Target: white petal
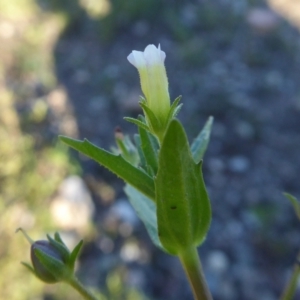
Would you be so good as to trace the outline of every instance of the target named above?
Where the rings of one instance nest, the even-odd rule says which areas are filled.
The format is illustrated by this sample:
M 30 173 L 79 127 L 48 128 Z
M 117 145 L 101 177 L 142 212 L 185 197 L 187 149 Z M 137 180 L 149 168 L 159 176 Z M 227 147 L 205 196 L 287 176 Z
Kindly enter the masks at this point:
M 155 64 L 159 64 L 163 63 L 163 60 L 161 58 L 161 54 L 160 56 L 161 51 L 153 45 L 149 45 L 145 48 L 144 55 L 146 60 L 148 64 L 148 65 Z
M 143 52 L 134 50 L 127 58 L 129 62 L 137 68 L 144 67 L 146 66 L 146 62 L 144 57 Z

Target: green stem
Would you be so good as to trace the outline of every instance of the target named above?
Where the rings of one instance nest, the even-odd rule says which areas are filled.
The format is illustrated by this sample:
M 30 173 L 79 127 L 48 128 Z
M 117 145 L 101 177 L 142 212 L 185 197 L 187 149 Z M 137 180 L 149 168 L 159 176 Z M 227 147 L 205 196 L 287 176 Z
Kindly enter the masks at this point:
M 81 282 L 74 276 L 67 282 L 69 284 L 75 289 L 82 295 L 84 299 L 91 300 L 100 300 L 92 294 L 87 288 L 83 286 Z
M 192 247 L 180 252 L 179 256 L 180 260 L 192 288 L 193 294 L 195 300 L 212 300 L 212 297 L 206 282 L 203 272 L 201 264 L 197 251 L 196 247 Z
M 300 268 L 299 264 L 300 256 L 300 252 L 299 252 L 297 257 L 297 261 L 294 266 L 292 275 L 283 292 L 281 296 L 280 300 L 292 300 L 296 291 L 298 283 L 298 279 L 300 275 Z

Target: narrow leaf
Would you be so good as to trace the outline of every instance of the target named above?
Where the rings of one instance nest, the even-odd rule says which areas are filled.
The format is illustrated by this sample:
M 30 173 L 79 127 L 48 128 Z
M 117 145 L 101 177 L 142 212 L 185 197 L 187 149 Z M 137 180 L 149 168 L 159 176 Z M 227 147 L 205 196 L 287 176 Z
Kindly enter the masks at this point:
M 125 120 L 138 126 L 138 127 L 142 127 L 144 129 L 148 131 L 150 130 L 148 126 L 144 123 L 137 119 L 128 117 L 124 117 L 124 121 Z
M 300 221 L 300 203 L 297 199 L 297 198 L 292 195 L 288 193 L 283 193 L 283 194 L 290 202 L 291 203 L 298 218 Z
M 78 151 L 93 159 L 114 173 L 125 181 L 133 186 L 148 197 L 154 200 L 155 196 L 155 191 L 153 179 L 141 170 L 136 168 L 129 163 L 120 155 L 115 155 L 103 149 L 99 148 L 91 143 L 87 140 L 81 141 L 62 136 L 60 136 L 61 141 Z
M 158 145 L 157 141 L 154 136 L 153 136 L 148 132 L 140 127 L 139 128 L 139 134 L 141 141 L 141 146 L 147 165 L 147 170 L 151 177 L 152 176 L 156 175 L 158 166 Z
M 147 171 L 147 167 L 146 160 L 144 156 L 144 154 L 142 150 L 141 140 L 139 135 L 137 134 L 135 134 L 134 137 L 135 145 L 136 145 L 140 160 L 140 166 L 146 173 Z
M 206 151 L 209 142 L 213 121 L 213 117 L 209 117 L 203 128 L 197 137 L 196 137 L 191 146 L 191 151 L 195 162 L 198 164 L 203 157 Z
M 201 169 L 202 162 L 196 164 L 193 160 L 186 135 L 182 126 L 178 120 L 174 119 L 170 122 L 160 150 L 159 159 L 159 166 L 157 176 L 155 180 L 158 227 L 160 240 L 163 246 L 167 249 L 170 254 L 177 254 L 184 249 L 191 246 L 197 246 L 203 242 L 209 227 L 211 219 L 211 212 L 209 199 L 206 191 Z
M 133 187 L 127 184 L 124 189 L 125 192 L 131 204 L 135 210 L 138 216 L 144 224 L 153 243 L 159 248 L 164 251 L 167 251 L 163 247 L 159 239 L 158 235 L 157 224 L 156 209 L 156 205 L 148 198 L 142 194 Z

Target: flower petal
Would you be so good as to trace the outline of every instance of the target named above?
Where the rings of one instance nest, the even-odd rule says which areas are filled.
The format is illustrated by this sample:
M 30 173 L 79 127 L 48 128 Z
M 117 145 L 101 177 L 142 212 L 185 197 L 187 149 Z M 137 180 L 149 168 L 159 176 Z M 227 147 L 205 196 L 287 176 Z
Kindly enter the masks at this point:
M 137 68 L 145 67 L 146 65 L 146 61 L 144 55 L 144 53 L 140 51 L 135 51 L 135 50 L 131 52 L 131 53 L 127 58 L 129 62 Z

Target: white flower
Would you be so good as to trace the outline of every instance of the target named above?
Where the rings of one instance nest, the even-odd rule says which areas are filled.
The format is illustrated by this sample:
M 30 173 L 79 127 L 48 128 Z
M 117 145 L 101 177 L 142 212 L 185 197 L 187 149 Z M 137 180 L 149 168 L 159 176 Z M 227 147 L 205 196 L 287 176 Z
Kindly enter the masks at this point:
M 141 86 L 143 92 L 146 99 L 147 105 L 149 107 L 161 124 L 162 126 L 166 126 L 168 120 L 168 116 L 170 108 L 170 99 L 168 89 L 168 82 L 164 62 L 166 56 L 165 52 L 161 51 L 160 44 L 157 49 L 154 45 L 149 45 L 145 48 L 144 52 L 140 51 L 132 51 L 130 55 L 127 58 L 129 62 L 137 68 L 140 76 Z

